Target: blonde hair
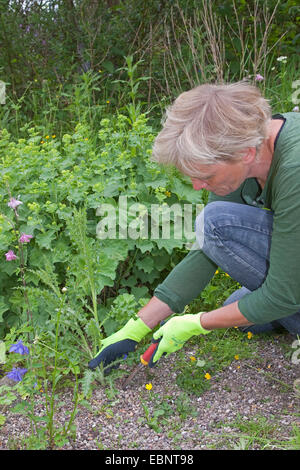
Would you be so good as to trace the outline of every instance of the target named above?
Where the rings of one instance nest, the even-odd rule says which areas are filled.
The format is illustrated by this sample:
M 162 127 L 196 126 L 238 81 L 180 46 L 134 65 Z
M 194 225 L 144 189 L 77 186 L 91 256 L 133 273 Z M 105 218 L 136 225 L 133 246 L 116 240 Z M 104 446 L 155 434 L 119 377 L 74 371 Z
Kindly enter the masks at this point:
M 269 103 L 261 94 L 258 88 L 244 81 L 231 84 L 203 84 L 179 95 L 171 107 L 167 109 L 163 128 L 156 138 L 153 147 L 152 159 L 159 163 L 176 166 L 180 171 L 189 176 L 197 176 L 195 165 L 200 164 L 209 164 L 227 161 L 232 162 L 240 158 L 245 149 L 251 147 L 259 148 L 263 140 L 267 138 L 268 127 L 271 117 L 271 109 Z

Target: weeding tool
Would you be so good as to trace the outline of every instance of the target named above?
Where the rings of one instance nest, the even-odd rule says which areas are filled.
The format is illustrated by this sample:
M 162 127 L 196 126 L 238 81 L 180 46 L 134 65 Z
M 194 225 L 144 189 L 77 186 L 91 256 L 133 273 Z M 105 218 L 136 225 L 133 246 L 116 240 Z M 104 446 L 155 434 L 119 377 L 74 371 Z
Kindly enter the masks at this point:
M 147 349 L 140 357 L 140 363 L 136 366 L 134 368 L 130 374 L 125 380 L 122 385 L 122 388 L 125 389 L 128 384 L 133 378 L 144 366 L 148 366 L 152 356 L 156 350 L 160 341 L 161 338 L 157 340 L 152 339 L 152 343 L 151 344 Z

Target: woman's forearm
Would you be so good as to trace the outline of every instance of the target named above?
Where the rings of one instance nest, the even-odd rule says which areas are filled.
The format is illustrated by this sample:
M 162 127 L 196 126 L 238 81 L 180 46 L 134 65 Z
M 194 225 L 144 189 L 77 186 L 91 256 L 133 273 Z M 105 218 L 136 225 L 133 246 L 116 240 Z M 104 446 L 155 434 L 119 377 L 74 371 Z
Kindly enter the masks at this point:
M 154 296 L 138 313 L 138 315 L 141 319 L 149 328 L 153 329 L 157 325 L 163 320 L 170 316 L 173 312 L 169 306 Z
M 209 312 L 204 312 L 201 316 L 201 324 L 204 329 L 210 330 L 233 327 L 236 326 L 244 326 L 252 324 L 243 316 L 238 307 L 238 302 L 233 303 Z M 173 312 L 169 306 L 154 296 L 139 312 L 138 315 L 147 326 L 152 329 L 161 321 L 170 316 Z
M 226 328 L 237 326 L 247 326 L 252 324 L 243 316 L 238 307 L 238 303 L 237 301 L 233 303 L 209 312 L 205 312 L 200 316 L 201 324 L 204 329 L 211 330 L 217 329 Z

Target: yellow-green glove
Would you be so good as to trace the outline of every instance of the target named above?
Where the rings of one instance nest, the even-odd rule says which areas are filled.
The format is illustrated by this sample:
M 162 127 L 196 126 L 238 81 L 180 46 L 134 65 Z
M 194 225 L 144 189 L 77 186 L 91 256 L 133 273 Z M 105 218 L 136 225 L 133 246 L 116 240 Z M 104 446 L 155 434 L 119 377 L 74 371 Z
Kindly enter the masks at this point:
M 90 369 L 94 369 L 98 366 L 102 364 L 105 370 L 105 374 L 107 374 L 114 368 L 116 368 L 120 365 L 118 364 L 108 368 L 109 364 L 120 358 L 125 354 L 134 351 L 138 343 L 142 338 L 148 334 L 151 330 L 140 318 L 135 319 L 130 319 L 122 329 L 101 341 L 101 349 L 93 359 L 89 362 L 88 366 Z
M 155 365 L 162 355 L 167 355 L 180 349 L 188 339 L 195 335 L 206 334 L 210 333 L 210 331 L 203 328 L 200 322 L 200 317 L 203 312 L 196 314 L 188 314 L 174 317 L 169 320 L 156 331 L 152 337 L 156 340 L 161 338 L 156 352 L 152 359 L 152 364 Z

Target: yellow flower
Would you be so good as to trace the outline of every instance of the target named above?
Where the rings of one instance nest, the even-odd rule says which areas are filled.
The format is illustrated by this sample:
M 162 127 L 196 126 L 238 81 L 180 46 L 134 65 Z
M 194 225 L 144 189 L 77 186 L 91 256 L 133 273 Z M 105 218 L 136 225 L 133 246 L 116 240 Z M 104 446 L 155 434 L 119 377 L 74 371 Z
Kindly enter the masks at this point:
M 106 103 L 109 104 L 111 102 L 108 100 L 106 100 Z
M 55 138 L 56 136 L 57 135 L 52 135 L 52 138 Z
M 248 339 L 251 339 L 253 335 L 253 333 L 249 331 L 247 335 Z
M 190 359 L 192 361 L 196 361 L 196 358 L 193 356 L 191 356 Z
M 226 278 L 227 277 L 229 277 L 231 276 L 227 273 L 225 273 Z
M 151 383 L 147 383 L 145 386 L 146 389 L 150 391 L 152 388 L 152 384 Z
M 216 269 L 215 274 L 219 274 L 219 270 L 217 270 Z
M 211 379 L 211 375 L 208 373 L 206 373 L 204 377 L 206 378 L 204 379 L 210 380 Z
M 171 192 L 169 191 L 165 191 L 165 195 L 168 197 L 172 196 L 171 195 Z
M 233 357 L 237 360 L 239 360 L 239 355 L 236 355 Z
M 41 144 L 44 144 L 44 141 L 42 139 Z
M 48 136 L 47 134 L 46 139 L 49 139 L 49 135 Z

